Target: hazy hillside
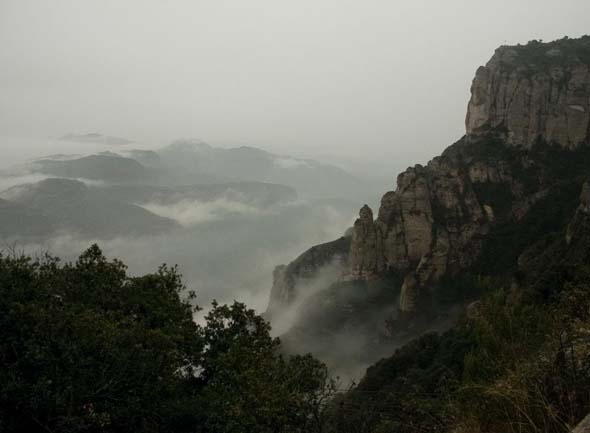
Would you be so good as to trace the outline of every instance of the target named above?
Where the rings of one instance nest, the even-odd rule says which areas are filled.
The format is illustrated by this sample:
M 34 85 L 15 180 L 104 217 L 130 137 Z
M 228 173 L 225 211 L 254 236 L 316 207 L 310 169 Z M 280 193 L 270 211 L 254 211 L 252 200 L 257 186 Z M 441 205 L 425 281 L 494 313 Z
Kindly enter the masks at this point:
M 479 68 L 473 83 L 466 122 L 467 134 L 425 165 L 410 167 L 398 176 L 396 190 L 385 193 L 376 216 L 368 206 L 363 206 L 350 234 L 350 247 L 344 251 L 329 251 L 320 261 L 311 253 L 323 245 L 309 249 L 307 266 L 302 270 L 292 264 L 275 272 L 268 315 L 279 329 L 284 329 L 283 317 L 290 317 L 290 330 L 282 336 L 288 352 L 311 351 L 345 376 L 362 374 L 364 368 L 424 332 L 447 330 L 485 290 L 481 286 L 481 278 L 507 278 L 498 284 L 517 287 L 518 276 L 532 272 L 526 264 L 538 262 L 538 256 L 556 240 L 562 238 L 579 205 L 582 186 L 590 177 L 590 133 L 588 56 L 590 37 L 575 40 L 565 39 L 546 44 L 535 41 L 523 46 L 502 46 L 486 66 Z M 345 262 L 338 273 L 318 286 L 308 276 L 321 275 L 326 263 Z M 512 101 L 510 105 L 500 106 L 506 100 Z

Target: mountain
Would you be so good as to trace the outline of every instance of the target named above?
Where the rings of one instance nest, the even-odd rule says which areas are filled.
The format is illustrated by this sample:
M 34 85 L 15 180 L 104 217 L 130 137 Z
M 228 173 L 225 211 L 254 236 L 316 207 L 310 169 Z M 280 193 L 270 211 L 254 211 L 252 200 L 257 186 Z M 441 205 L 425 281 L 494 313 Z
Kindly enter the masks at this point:
M 82 178 L 113 183 L 135 183 L 144 182 L 150 179 L 150 171 L 138 162 L 133 159 L 120 156 L 110 152 L 105 153 L 64 160 L 46 159 L 36 160 L 29 169 L 33 172 L 59 177 L 72 178 Z
M 349 371 L 353 361 L 365 366 L 426 331 L 449 329 L 467 306 L 482 295 L 474 281 L 481 277 L 507 277 L 523 271 L 523 264 L 536 262 L 532 258 L 562 235 L 579 206 L 579 195 L 585 181 L 590 178 L 590 36 L 579 39 L 564 39 L 550 43 L 532 42 L 525 45 L 500 47 L 486 65 L 478 69 L 472 84 L 466 119 L 466 135 L 427 164 L 410 167 L 397 177 L 397 189 L 384 194 L 376 218 L 368 206 L 363 206 L 351 231 L 349 249 L 331 252 L 315 265 L 314 272 L 319 273 L 324 263 L 348 257 L 337 280 L 310 295 L 297 290 L 298 281 L 304 281 L 310 272 L 293 265 L 277 268 L 267 315 L 276 321 L 284 314 L 298 317 L 283 338 L 288 350 L 310 350 L 335 368 Z M 350 356 L 341 356 L 343 340 L 360 349 Z M 580 236 L 570 227 L 572 239 Z
M 11 229 L 2 234 L 12 238 L 24 237 L 28 235 L 47 236 L 60 232 L 86 235 L 91 237 L 108 238 L 124 235 L 136 235 L 148 233 L 156 233 L 175 228 L 176 224 L 171 220 L 155 215 L 139 206 L 103 195 L 99 189 L 90 187 L 77 180 L 51 178 L 36 183 L 16 186 L 0 193 L 4 206 L 0 207 L 0 218 L 11 221 Z M 16 212 L 28 218 L 15 218 Z
M 147 209 L 154 205 L 158 209 L 174 209 L 175 205 L 186 203 L 186 208 L 196 208 L 205 204 L 225 200 L 229 206 L 242 204 L 262 209 L 283 203 L 289 203 L 297 199 L 297 194 L 293 189 L 280 185 L 257 183 L 217 184 L 199 186 L 163 187 L 144 185 L 88 185 L 78 180 L 59 178 L 50 178 L 39 182 L 15 186 L 0 193 L 0 221 L 4 223 L 0 232 L 3 238 L 38 237 L 48 236 L 60 231 L 81 234 L 92 237 L 107 238 L 124 235 L 138 235 L 153 234 L 178 228 L 177 223 L 164 216 L 159 216 Z
M 327 198 L 355 197 L 370 194 L 372 189 L 362 180 L 337 167 L 312 160 L 276 155 L 254 147 L 244 146 L 226 149 L 213 147 L 199 140 L 179 140 L 157 151 L 160 160 L 158 165 L 175 184 L 216 183 L 245 181 L 252 182 L 263 182 L 287 185 L 294 188 L 304 196 Z
M 41 236 L 49 231 L 55 231 L 55 224 L 53 220 L 42 213 L 18 204 L 6 200 L 0 199 L 0 237 L 4 239 L 9 239 L 17 234 L 24 238 Z
M 185 139 L 176 141 L 160 149 L 152 150 L 130 149 L 116 153 L 108 151 L 93 155 L 81 156 L 56 155 L 38 160 L 17 168 L 19 173 L 38 174 L 56 177 L 93 180 L 109 184 L 145 184 L 172 187 L 187 185 L 254 183 L 278 184 L 293 188 L 303 197 L 313 199 L 335 199 L 352 201 L 368 196 L 372 196 L 375 190 L 375 182 L 359 178 L 338 167 L 308 159 L 301 159 L 274 154 L 254 147 L 246 146 L 226 149 L 214 147 L 202 141 Z M 11 171 L 4 170 L 4 175 L 12 175 Z

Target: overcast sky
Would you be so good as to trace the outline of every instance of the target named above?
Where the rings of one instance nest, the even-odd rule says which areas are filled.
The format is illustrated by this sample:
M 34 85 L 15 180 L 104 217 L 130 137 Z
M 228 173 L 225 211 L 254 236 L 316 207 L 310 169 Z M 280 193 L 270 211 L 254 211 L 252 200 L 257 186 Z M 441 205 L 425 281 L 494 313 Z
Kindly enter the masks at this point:
M 395 166 L 426 161 L 462 135 L 470 83 L 477 66 L 485 63 L 499 44 L 590 34 L 590 0 L 497 0 L 493 2 L 476 0 L 289 0 L 189 0 L 0 0 L 0 137 L 53 137 L 70 132 L 96 132 L 125 137 L 150 145 L 163 144 L 179 137 L 196 137 L 213 143 L 258 145 L 271 150 L 298 155 L 333 154 L 383 160 L 388 157 Z M 9 160 L 19 145 L 6 138 L 0 141 L 0 159 Z

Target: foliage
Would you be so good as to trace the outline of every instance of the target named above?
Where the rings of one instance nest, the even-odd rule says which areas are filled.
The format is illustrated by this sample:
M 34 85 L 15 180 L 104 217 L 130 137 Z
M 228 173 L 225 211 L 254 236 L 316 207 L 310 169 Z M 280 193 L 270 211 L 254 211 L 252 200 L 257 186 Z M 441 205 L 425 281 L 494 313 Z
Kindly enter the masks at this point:
M 590 268 L 580 267 L 575 277 L 560 289 L 559 301 L 555 303 L 534 303 L 522 296 L 523 290 L 499 288 L 487 295 L 477 310 L 456 327 L 440 336 L 428 334 L 401 348 L 390 358 L 381 361 L 367 371 L 367 375 L 358 385 L 335 403 L 335 431 L 342 433 L 379 432 L 444 432 L 448 431 L 541 433 L 550 432 L 566 432 L 590 410 Z
M 586 146 L 572 151 L 564 151 L 556 146 L 539 143 L 530 152 L 529 158 L 537 162 L 528 168 L 522 167 L 512 171 L 518 175 L 515 180 L 526 189 L 546 192 L 530 208 L 522 219 L 513 218 L 494 225 L 488 234 L 481 253 L 475 266 L 474 272 L 489 275 L 512 275 L 516 270 L 519 255 L 529 246 L 538 241 L 562 235 L 563 231 L 579 203 L 580 185 L 590 177 L 590 147 Z M 483 203 L 491 203 L 494 209 L 500 209 L 499 214 L 505 213 L 510 202 L 517 203 L 523 198 L 507 197 L 507 187 L 482 184 L 473 187 Z M 523 157 L 518 150 L 503 150 L 512 153 L 509 161 L 518 161 Z M 490 140 L 486 139 L 478 145 L 485 148 Z M 474 150 L 479 155 L 482 149 Z
M 269 325 L 242 304 L 227 306 L 214 305 L 203 327 L 193 321 L 193 294 L 181 300 L 185 288 L 175 268 L 163 266 L 155 273 L 139 277 L 127 277 L 125 265 L 118 261 L 107 261 L 97 246 L 93 246 L 74 263 L 61 264 L 58 259 L 49 256 L 36 260 L 20 255 L 0 256 L 0 431 L 89 432 L 159 431 L 164 432 L 239 432 L 244 431 L 271 432 L 322 431 L 325 402 L 334 388 L 324 366 L 308 355 L 284 360 L 277 352 L 278 341 L 269 337 Z
M 286 360 L 276 353 L 280 342 L 270 337 L 268 323 L 238 302 L 232 306 L 220 306 L 214 303 L 214 308 L 207 316 L 207 325 L 204 333 L 207 355 L 204 360 L 201 378 L 205 385 L 200 396 L 201 404 L 208 416 L 202 431 L 236 433 L 249 431 L 266 432 L 305 432 L 322 431 L 324 424 L 323 412 L 327 401 L 334 389 L 334 383 L 329 379 L 326 367 L 310 356 L 296 356 Z
M 533 40 L 524 45 L 519 45 L 515 47 L 509 47 L 518 55 L 511 57 L 512 61 L 503 63 L 504 70 L 508 72 L 516 69 L 521 73 L 525 73 L 530 77 L 534 71 L 543 70 L 547 70 L 553 66 L 558 65 L 576 62 L 580 62 L 586 64 L 590 64 L 589 46 L 590 48 L 590 36 L 586 35 L 579 38 L 571 39 L 567 37 L 550 42 L 545 43 L 540 40 Z

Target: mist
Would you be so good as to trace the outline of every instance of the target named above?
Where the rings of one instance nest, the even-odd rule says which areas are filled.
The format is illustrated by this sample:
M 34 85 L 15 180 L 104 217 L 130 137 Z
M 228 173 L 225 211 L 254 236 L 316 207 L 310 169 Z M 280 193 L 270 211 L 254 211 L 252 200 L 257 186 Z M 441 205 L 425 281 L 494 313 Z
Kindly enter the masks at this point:
M 182 137 L 196 137 L 220 146 L 254 145 L 279 153 L 312 157 L 322 155 L 360 163 L 391 178 L 408 165 L 425 161 L 462 135 L 469 85 L 477 66 L 485 63 L 498 45 L 577 36 L 587 32 L 588 5 L 586 0 L 497 2 L 465 1 L 379 1 L 359 2 L 330 0 L 290 2 L 255 0 L 249 2 L 227 1 L 173 2 L 144 1 L 6 0 L 0 3 L 0 93 L 0 136 L 38 138 L 97 132 L 151 146 Z M 2 160 L 27 157 L 27 150 L 3 143 Z
M 260 313 L 266 309 L 272 280 L 272 271 L 277 264 L 287 262 L 311 245 L 340 236 L 350 224 L 350 215 L 329 207 L 311 208 L 304 204 L 278 220 L 277 214 L 254 218 L 233 214 L 233 219 L 224 218 L 201 220 L 201 224 L 189 224 L 186 229 L 157 236 L 121 237 L 106 240 L 87 236 L 62 233 L 41 242 L 4 241 L 4 250 L 14 247 L 28 254 L 37 255 L 47 252 L 68 261 L 74 260 L 93 243 L 97 243 L 107 257 L 121 259 L 127 264 L 131 275 L 141 275 L 155 271 L 162 264 L 177 265 L 188 290 L 195 290 L 198 296 L 197 303 L 207 309 L 213 298 L 223 303 L 230 303 L 235 300 L 243 302 Z
M 352 225 L 360 207 L 368 202 L 376 213 L 381 194 L 394 189 L 397 174 L 411 164 L 424 163 L 463 135 L 465 112 L 474 71 L 501 45 L 579 36 L 588 32 L 588 0 L 501 2 L 478 1 L 381 1 L 304 0 L 296 2 L 253 0 L 246 2 L 218 0 L 161 2 L 154 0 L 58 0 L 50 2 L 5 0 L 0 3 L 0 211 L 0 240 L 7 249 L 15 246 L 32 255 L 45 251 L 71 261 L 94 242 L 110 257 L 123 259 L 133 276 L 155 271 L 161 263 L 177 264 L 188 289 L 197 291 L 199 303 L 243 301 L 261 314 L 267 308 L 274 266 L 288 263 L 312 246 L 339 238 Z M 333 263 L 295 289 L 305 295 L 273 323 L 275 336 L 287 333 L 304 320 L 321 329 L 324 312 L 314 313 L 311 304 L 334 301 L 336 316 L 347 309 L 347 298 L 331 297 L 330 286 L 340 279 L 340 264 Z M 293 343 L 296 352 L 310 350 L 323 359 L 347 359 L 371 346 L 375 328 L 392 314 L 398 298 L 392 295 L 364 325 L 368 329 L 344 329 L 331 335 L 330 345 Z M 343 372 L 352 378 L 373 360 L 352 359 Z M 364 289 L 351 288 L 352 297 L 364 292 L 367 303 L 378 302 Z

